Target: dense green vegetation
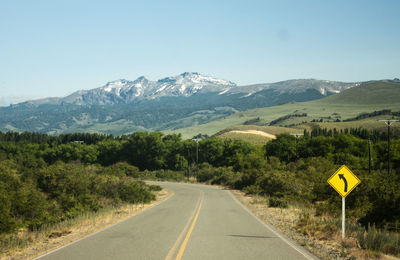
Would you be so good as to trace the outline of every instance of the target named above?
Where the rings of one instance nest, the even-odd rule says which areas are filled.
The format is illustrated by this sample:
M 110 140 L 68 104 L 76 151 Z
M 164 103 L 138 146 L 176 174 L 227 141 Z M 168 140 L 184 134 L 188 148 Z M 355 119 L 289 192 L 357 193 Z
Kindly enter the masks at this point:
M 87 211 L 96 211 L 105 206 L 117 204 L 121 202 L 137 203 L 142 202 L 148 202 L 154 199 L 149 187 L 142 182 L 134 179 L 129 176 L 134 174 L 137 168 L 121 163 L 109 167 L 93 166 L 86 166 L 81 164 L 58 162 L 48 166 L 42 160 L 27 156 L 23 158 L 1 160 L 0 165 L 0 233 L 12 231 L 20 227 L 27 227 L 32 230 L 36 229 L 45 224 L 58 222 L 75 217 Z
M 54 137 L 38 134 L 26 133 L 20 134 L 14 133 L 0 134 L 0 233 L 8 233 L 20 228 L 28 228 L 33 231 L 45 224 L 57 223 L 77 216 L 88 211 L 96 211 L 107 206 L 118 205 L 122 202 L 135 203 L 149 202 L 155 198 L 149 186 L 135 178 L 139 172 L 138 168 L 122 162 L 105 167 L 97 164 L 103 154 L 98 151 L 106 139 L 101 142 L 99 140 L 105 138 L 97 135 L 86 135 L 87 141 L 91 140 L 99 145 L 91 144 L 87 145 L 68 142 L 65 136 Z
M 327 184 L 327 180 L 342 164 L 346 164 L 362 181 L 346 199 L 346 217 L 363 225 L 357 225 L 357 239 L 363 248 L 398 254 L 398 234 L 389 232 L 398 232 L 400 215 L 400 138 L 394 133 L 391 143 L 391 172 L 387 173 L 387 145 L 385 133 L 356 129 L 341 130 L 316 128 L 298 138 L 286 133 L 281 134 L 264 145 L 254 145 L 244 141 L 218 138 L 199 139 L 198 145 L 195 140 L 183 140 L 179 134 L 165 135 L 158 132 L 138 132 L 128 136 L 116 137 L 94 134 L 74 134 L 59 136 L 50 136 L 33 133 L 0 133 L 0 233 L 9 234 L 23 228 L 35 230 L 44 225 L 71 219 L 85 212 L 97 212 L 100 208 L 127 202 L 134 203 L 147 202 L 154 198 L 152 191 L 160 187 L 146 185 L 142 179 L 183 181 L 188 179 L 240 189 L 248 193 L 266 196 L 269 206 L 285 208 L 294 203 L 315 207 L 317 215 L 339 216 L 341 211 L 341 199 L 334 189 Z M 369 153 L 368 138 L 371 138 L 371 168 L 369 168 Z M 269 127 L 279 132 L 286 129 Z
M 198 145 L 198 158 L 196 158 L 196 142 L 192 140 L 182 140 L 179 135 L 164 135 L 158 132 L 149 133 L 140 132 L 120 138 L 99 135 L 73 136 L 80 140 L 93 140 L 87 144 L 75 143 L 72 136 L 49 137 L 45 135 L 29 133 L 12 133 L 0 134 L 0 185 L 1 203 L 0 214 L 2 232 L 8 232 L 20 226 L 35 228 L 44 223 L 53 222 L 72 217 L 85 210 L 97 210 L 106 203 L 117 203 L 121 201 L 137 202 L 150 200 L 152 196 L 145 184 L 132 178 L 168 179 L 181 180 L 185 177 L 197 177 L 198 181 L 225 185 L 244 190 L 250 193 L 263 194 L 287 200 L 296 200 L 317 205 L 319 211 L 337 215 L 340 208 L 340 198 L 326 182 L 329 177 L 340 165 L 345 164 L 353 170 L 363 182 L 348 198 L 349 214 L 357 218 L 363 224 L 373 223 L 379 226 L 396 223 L 400 218 L 400 182 L 398 174 L 400 170 L 400 139 L 393 139 L 391 143 L 391 173 L 387 174 L 387 142 L 378 140 L 373 141 L 371 150 L 372 166 L 371 173 L 368 173 L 368 140 L 353 135 L 337 133 L 331 136 L 313 136 L 307 134 L 299 139 L 287 134 L 282 134 L 262 147 L 238 140 L 212 138 L 201 140 Z
M 305 129 L 303 132 L 305 136 L 312 137 L 323 136 L 330 137 L 335 136 L 339 134 L 349 134 L 358 137 L 362 139 L 369 139 L 375 141 L 384 141 L 388 139 L 388 135 L 387 128 L 382 130 L 372 129 L 374 130 L 369 130 L 362 128 L 346 128 L 342 129 L 330 128 L 331 129 L 326 128 L 314 127 L 310 132 Z M 391 127 L 390 134 L 391 138 L 400 139 L 400 129 L 397 127 Z

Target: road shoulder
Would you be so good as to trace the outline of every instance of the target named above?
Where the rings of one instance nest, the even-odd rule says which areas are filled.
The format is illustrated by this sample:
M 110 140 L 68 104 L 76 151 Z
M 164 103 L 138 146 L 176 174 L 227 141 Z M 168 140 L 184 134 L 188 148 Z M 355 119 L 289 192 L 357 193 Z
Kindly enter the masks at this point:
M 261 221 L 274 228 L 288 237 L 299 245 L 307 249 L 315 255 L 323 259 L 374 259 L 389 260 L 400 259 L 392 256 L 381 254 L 366 250 L 362 250 L 354 239 L 349 238 L 342 242 L 339 232 L 328 233 L 320 232 L 317 234 L 309 235 L 306 229 L 301 231 L 298 224 L 301 218 L 301 215 L 308 209 L 303 209 L 300 207 L 278 208 L 274 208 L 268 207 L 267 199 L 260 196 L 252 195 L 246 195 L 244 192 L 236 190 L 231 190 L 230 192 L 235 198 Z
M 301 254 L 308 259 L 320 259 L 314 254 L 314 252 L 308 248 L 298 243 L 299 241 L 297 240 L 287 232 L 284 231 L 280 228 L 276 226 L 276 219 L 266 218 L 265 212 L 259 211 L 252 205 L 252 201 L 250 196 L 246 196 L 243 192 L 236 190 L 230 190 L 230 193 L 236 202 L 238 203 L 247 211 L 260 222 L 268 229 L 283 240 L 283 241 Z

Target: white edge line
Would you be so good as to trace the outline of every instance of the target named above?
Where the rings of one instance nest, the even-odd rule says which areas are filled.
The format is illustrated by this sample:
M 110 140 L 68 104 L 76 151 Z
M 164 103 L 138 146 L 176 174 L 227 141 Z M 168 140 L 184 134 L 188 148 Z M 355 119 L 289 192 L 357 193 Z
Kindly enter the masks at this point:
M 238 200 L 228 189 L 227 191 L 235 201 L 259 222 L 276 235 L 286 243 L 309 260 L 318 259 L 320 259 L 315 256 L 311 256 L 311 254 L 307 252 L 308 253 L 304 252 L 304 251 L 305 250 L 300 248 L 284 237 L 277 231 L 268 224 L 263 221 L 252 212 L 244 205 L 240 202 Z
M 72 245 L 97 234 L 113 227 L 131 219 L 132 218 L 139 215 L 144 212 L 166 201 L 175 195 L 175 193 L 172 194 L 172 195 L 165 199 L 155 204 L 154 204 L 138 213 L 123 220 L 119 222 L 112 224 L 112 225 L 97 231 L 79 239 L 74 241 L 70 243 L 60 247 L 52 250 L 44 254 L 32 259 L 32 260 L 36 260 L 51 254 L 62 249 Z

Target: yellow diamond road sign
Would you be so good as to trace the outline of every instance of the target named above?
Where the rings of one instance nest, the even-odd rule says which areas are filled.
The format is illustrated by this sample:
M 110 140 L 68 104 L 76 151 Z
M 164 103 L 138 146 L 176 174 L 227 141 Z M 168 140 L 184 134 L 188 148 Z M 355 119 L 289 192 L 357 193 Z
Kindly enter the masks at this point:
M 342 197 L 346 197 L 360 182 L 360 181 L 357 176 L 353 173 L 344 165 L 342 165 L 327 181 Z

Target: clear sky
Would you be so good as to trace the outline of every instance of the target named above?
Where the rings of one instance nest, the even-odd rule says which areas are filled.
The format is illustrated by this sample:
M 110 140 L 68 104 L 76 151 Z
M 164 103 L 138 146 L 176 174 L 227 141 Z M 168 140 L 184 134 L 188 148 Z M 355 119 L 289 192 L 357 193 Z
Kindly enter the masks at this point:
M 400 1 L 356 0 L 321 0 L 233 1 L 204 0 L 198 1 L 174 1 L 170 0 L 156 1 L 114 1 L 56 0 L 40 1 L 0 0 L 0 98 L 6 96 L 26 96 L 37 97 L 66 95 L 80 89 L 90 89 L 102 86 L 109 81 L 123 78 L 133 80 L 142 75 L 154 80 L 188 71 L 230 80 L 240 85 L 271 82 L 297 78 L 312 78 L 343 81 L 360 81 L 400 77 Z

